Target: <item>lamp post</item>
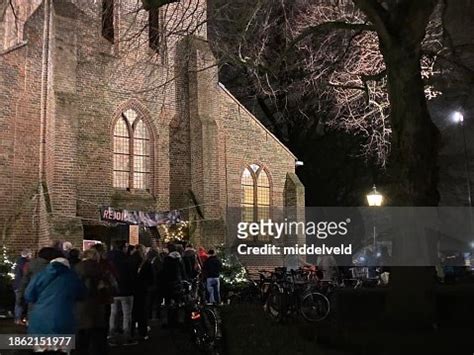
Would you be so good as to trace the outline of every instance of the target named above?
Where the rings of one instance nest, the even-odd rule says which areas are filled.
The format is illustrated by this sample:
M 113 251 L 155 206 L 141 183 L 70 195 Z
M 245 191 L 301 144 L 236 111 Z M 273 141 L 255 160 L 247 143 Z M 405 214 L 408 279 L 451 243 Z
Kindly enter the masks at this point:
M 370 207 L 379 207 L 382 205 L 383 201 L 383 195 L 379 193 L 376 189 L 376 187 L 374 184 L 372 191 L 366 196 L 367 198 L 368 203 Z M 374 249 L 373 251 L 375 254 L 376 250 L 376 233 L 375 218 L 373 218 L 373 247 Z
M 383 196 L 376 190 L 376 186 L 374 185 L 371 192 L 368 194 L 367 195 L 367 200 L 370 207 L 380 207 L 383 201 Z
M 460 125 L 463 139 L 464 155 L 464 165 L 466 178 L 468 198 L 468 203 L 469 207 L 472 207 L 471 183 L 469 169 L 469 161 L 465 131 L 464 126 L 464 117 L 462 113 L 458 111 L 455 111 L 452 116 L 454 121 L 454 122 Z
M 469 232 L 472 237 L 473 226 L 472 205 L 472 193 L 471 182 L 469 168 L 469 158 L 468 154 L 466 137 L 464 125 L 464 117 L 462 113 L 458 111 L 455 111 L 452 116 L 454 122 L 460 125 L 463 139 L 464 157 L 464 165 L 466 181 L 467 189 L 467 195 L 469 210 L 469 218 L 470 228 Z

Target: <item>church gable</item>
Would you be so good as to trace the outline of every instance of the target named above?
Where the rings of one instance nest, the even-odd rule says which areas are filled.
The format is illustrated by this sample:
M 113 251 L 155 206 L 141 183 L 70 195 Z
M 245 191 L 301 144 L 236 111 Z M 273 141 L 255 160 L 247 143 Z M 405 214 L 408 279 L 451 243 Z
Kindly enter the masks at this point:
M 207 244 L 221 243 L 225 238 L 227 208 L 251 202 L 242 199 L 242 192 L 246 187 L 244 175 L 248 168 L 256 191 L 251 199 L 263 198 L 266 207 L 285 205 L 284 193 L 287 174 L 294 173 L 295 156 L 223 87 L 219 85 L 216 61 L 206 42 L 206 30 L 202 20 L 206 9 L 203 0 L 189 0 L 164 6 L 157 12 L 140 11 L 136 18 L 130 12 L 137 1 L 64 0 L 47 2 L 51 7 L 42 6 L 26 22 L 24 36 L 29 39 L 28 43 L 6 55 L 0 67 L 13 80 L 0 82 L 11 97 L 2 110 L 2 120 L 16 122 L 16 129 L 26 137 L 14 136 L 9 129 L 4 137 L 10 137 L 9 146 L 0 148 L 0 156 L 6 156 L 6 173 L 0 176 L 0 189 L 11 186 L 10 176 L 32 189 L 37 205 L 26 204 L 18 220 L 24 224 L 29 215 L 38 223 L 26 232 L 11 226 L 11 239 L 15 244 L 20 236 L 31 246 L 44 244 L 63 235 L 75 243 L 104 227 L 97 214 L 101 205 L 145 211 L 182 210 L 184 218 L 197 217 L 196 238 Z M 11 200 L 29 199 L 27 192 L 16 186 L 6 189 L 2 206 L 8 206 Z M 144 31 L 133 40 L 126 37 L 126 29 L 148 25 L 150 31 Z M 9 219 L 9 210 L 0 207 L 0 224 Z M 188 11 L 195 11 L 197 18 L 188 18 L 185 24 L 179 21 Z M 12 148 L 23 153 L 10 160 Z M 31 89 L 20 85 L 29 79 Z M 184 30 L 186 26 L 192 30 L 192 36 Z

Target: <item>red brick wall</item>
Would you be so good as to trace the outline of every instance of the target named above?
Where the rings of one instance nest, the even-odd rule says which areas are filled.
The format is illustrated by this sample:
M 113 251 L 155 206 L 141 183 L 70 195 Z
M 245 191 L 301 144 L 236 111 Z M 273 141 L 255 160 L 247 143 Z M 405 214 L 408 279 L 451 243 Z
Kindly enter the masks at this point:
M 215 60 L 205 42 L 196 37 L 185 39 L 172 35 L 166 43 L 166 49 L 155 54 L 147 45 L 134 47 L 134 43 L 147 39 L 143 35 L 132 41 L 122 40 L 128 29 L 139 24 L 141 20 L 125 14 L 129 9 L 126 1 L 121 2 L 125 7 L 116 16 L 117 43 L 111 44 L 101 36 L 100 2 L 87 1 L 73 2 L 54 0 L 52 4 L 49 40 L 43 41 L 44 4 L 28 19 L 24 32 L 29 44 L 0 57 L 0 125 L 0 229 L 4 226 L 16 205 L 21 210 L 16 225 L 10 232 L 12 248 L 48 244 L 53 239 L 70 240 L 79 247 L 83 233 L 82 221 L 88 224 L 99 224 L 99 206 L 104 205 L 143 210 L 163 210 L 186 207 L 191 204 L 188 191 L 192 189 L 206 219 L 198 224 L 196 235 L 204 244 L 213 244 L 224 240 L 226 206 L 240 206 L 240 176 L 245 166 L 252 163 L 262 164 L 268 170 L 272 183 L 272 203 L 283 207 L 283 195 L 287 173 L 294 172 L 294 157 L 248 112 L 227 92 L 218 85 L 218 75 Z M 116 119 L 128 108 L 132 108 L 140 114 L 150 128 L 153 138 L 153 182 L 151 191 L 121 191 L 113 188 L 113 126 Z M 42 117 L 45 124 L 44 180 L 39 191 L 40 136 Z M 169 17 L 177 17 L 176 12 L 168 11 Z M 206 35 L 204 28 L 196 33 Z M 36 191 L 42 193 L 31 200 Z M 173 4 L 170 8 L 185 5 Z
M 226 232 L 225 223 L 227 207 L 240 207 L 241 199 L 241 176 L 244 169 L 252 163 L 256 163 L 264 167 L 271 181 L 271 201 L 273 206 L 282 208 L 287 205 L 304 205 L 304 189 L 295 174 L 295 157 L 249 112 L 224 88 L 218 84 L 217 67 L 208 68 L 215 61 L 206 43 L 199 38 L 193 37 L 188 42 L 189 63 L 188 94 L 191 134 L 190 138 L 191 154 L 191 176 L 192 188 L 198 198 L 198 202 L 203 205 L 204 221 L 200 222 L 196 232 L 197 239 L 214 245 L 223 242 Z M 291 186 L 291 191 L 285 191 L 286 186 Z M 230 234 L 228 241 L 234 240 Z M 292 184 L 287 184 L 290 177 Z M 270 263 L 275 264 L 274 259 Z
M 42 64 L 42 49 L 43 11 L 39 8 L 33 15 L 26 26 L 28 44 L 0 56 L 0 196 L 0 231 L 7 231 L 7 246 L 16 250 L 26 246 L 35 247 L 39 228 L 39 221 L 37 212 L 39 199 L 38 192 L 38 172 L 40 129 L 40 115 Z

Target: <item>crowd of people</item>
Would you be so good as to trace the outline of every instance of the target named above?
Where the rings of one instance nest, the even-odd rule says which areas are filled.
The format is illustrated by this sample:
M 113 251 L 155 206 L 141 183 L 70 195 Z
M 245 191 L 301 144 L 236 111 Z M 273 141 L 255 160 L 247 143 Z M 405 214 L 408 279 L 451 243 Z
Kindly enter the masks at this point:
M 125 345 L 132 345 L 140 341 L 146 341 L 150 335 L 149 320 L 158 318 L 164 328 L 172 323 L 167 309 L 172 304 L 176 289 L 184 281 L 191 281 L 200 278 L 207 290 L 208 303 L 220 304 L 220 275 L 222 264 L 213 250 L 195 249 L 190 244 L 170 243 L 162 247 L 155 240 L 150 248 L 140 244 L 133 246 L 123 241 L 115 241 L 109 251 L 104 244 L 97 244 L 84 251 L 75 248 L 68 242 L 56 244 L 50 247 L 41 248 L 33 259 L 31 250 L 24 250 L 17 261 L 15 269 L 14 291 L 16 296 L 15 313 L 15 323 L 27 325 L 27 334 L 75 334 L 77 354 L 107 354 L 108 347 L 120 344 Z M 53 353 L 62 349 L 49 349 Z

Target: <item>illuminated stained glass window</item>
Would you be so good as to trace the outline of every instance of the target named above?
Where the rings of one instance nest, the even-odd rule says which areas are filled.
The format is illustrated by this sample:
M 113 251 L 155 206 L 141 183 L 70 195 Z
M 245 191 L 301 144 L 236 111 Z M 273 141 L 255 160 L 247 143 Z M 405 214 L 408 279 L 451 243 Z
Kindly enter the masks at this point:
M 113 183 L 114 187 L 123 188 L 129 188 L 130 172 L 130 137 L 128 124 L 122 116 L 117 122 L 114 129 L 114 142 L 113 150 L 114 154 L 113 171 Z
M 133 182 L 133 187 L 137 189 L 148 189 L 151 170 L 150 167 L 150 139 L 147 127 L 143 121 L 139 120 L 136 124 L 134 130 L 134 142 L 133 159 L 134 163 Z
M 259 173 L 257 180 L 257 201 L 258 215 L 258 219 L 266 219 L 270 218 L 270 185 L 268 177 L 265 171 L 262 168 Z
M 242 221 L 247 222 L 251 222 L 255 220 L 254 215 L 254 179 L 250 170 L 247 167 L 243 172 L 241 180 L 242 194 L 241 200 L 242 214 Z
M 117 188 L 149 190 L 151 183 L 151 139 L 149 130 L 145 123 L 134 110 L 129 109 L 125 111 L 117 122 L 114 129 L 114 161 L 113 168 L 114 172 L 113 185 Z
M 257 221 L 270 218 L 270 209 L 271 205 L 270 192 L 271 188 L 268 175 L 260 165 L 252 164 L 244 170 L 241 179 L 241 197 L 242 221 L 247 222 Z M 259 236 L 259 240 L 268 240 L 268 236 Z

